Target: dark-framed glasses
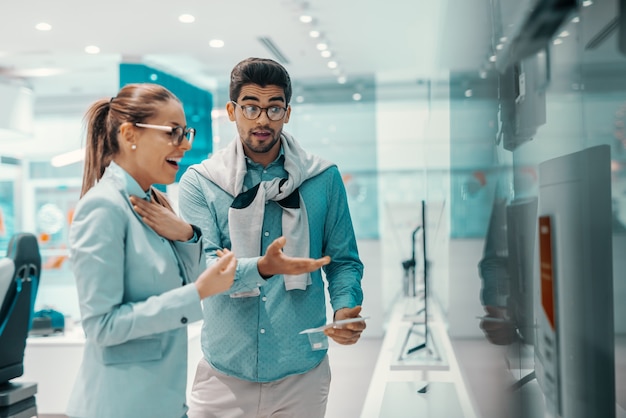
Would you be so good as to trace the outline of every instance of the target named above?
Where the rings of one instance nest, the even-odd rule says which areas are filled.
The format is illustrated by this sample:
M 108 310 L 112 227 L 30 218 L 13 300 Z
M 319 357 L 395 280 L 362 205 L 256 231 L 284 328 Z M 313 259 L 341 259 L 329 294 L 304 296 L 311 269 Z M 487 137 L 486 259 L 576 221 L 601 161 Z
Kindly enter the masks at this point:
M 240 107 L 243 115 L 246 119 L 253 120 L 257 119 L 264 110 L 269 120 L 274 121 L 278 121 L 284 118 L 284 117 L 288 108 L 279 106 L 272 106 L 265 108 L 260 107 L 255 105 L 241 105 L 234 101 L 230 101 L 235 105 Z
M 184 138 L 186 138 L 191 146 L 192 145 L 196 132 L 194 128 L 178 126 L 155 125 L 151 124 L 138 123 L 134 123 L 134 126 L 141 128 L 156 129 L 170 134 L 172 144 L 176 146 L 180 146 Z

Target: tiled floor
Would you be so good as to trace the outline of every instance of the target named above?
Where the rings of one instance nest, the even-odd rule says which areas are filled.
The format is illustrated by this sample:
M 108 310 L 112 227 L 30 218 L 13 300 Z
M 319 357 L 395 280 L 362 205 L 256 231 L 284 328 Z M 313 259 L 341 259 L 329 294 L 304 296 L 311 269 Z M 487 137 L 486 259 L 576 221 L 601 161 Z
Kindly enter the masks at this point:
M 339 345 L 331 341 L 329 345 L 329 355 L 332 377 L 326 418 L 358 418 L 360 415 L 380 349 L 382 342 L 381 338 L 362 338 L 357 344 L 349 346 Z

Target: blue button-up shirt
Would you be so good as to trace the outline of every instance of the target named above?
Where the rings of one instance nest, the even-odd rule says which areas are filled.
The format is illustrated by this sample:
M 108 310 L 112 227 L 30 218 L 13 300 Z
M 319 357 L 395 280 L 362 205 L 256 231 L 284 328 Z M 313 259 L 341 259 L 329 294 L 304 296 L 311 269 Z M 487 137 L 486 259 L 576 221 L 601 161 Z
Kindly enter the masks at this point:
M 203 300 L 204 314 L 202 347 L 205 358 L 219 371 L 238 378 L 258 382 L 274 381 L 293 374 L 305 373 L 319 364 L 326 354 L 325 350 L 312 351 L 307 335 L 299 334 L 304 329 L 320 326 L 327 322 L 324 283 L 320 270 L 311 273 L 312 284 L 305 290 L 286 291 L 282 274 L 264 280 L 259 274 L 257 267 L 259 257 L 239 258 L 235 282 L 228 292 Z M 359 258 L 344 185 L 337 167 L 333 166 L 315 177 L 307 180 L 300 186 L 300 192 L 306 206 L 310 235 L 310 257 L 317 258 L 327 255 L 331 257 L 331 263 L 324 267 L 331 304 L 334 310 L 361 305 L 363 296 L 360 283 L 364 267 Z M 182 217 L 201 228 L 209 265 L 215 261 L 215 250 L 230 247 L 228 212 L 234 198 L 192 168 L 181 177 L 179 193 L 179 206 Z M 244 185 L 247 190 L 262 181 L 286 177 L 283 154 L 265 168 L 248 159 Z M 265 211 L 260 247 L 263 255 L 269 244 L 282 235 L 282 209 L 275 201 L 267 201 Z M 255 297 L 231 298 L 232 293 L 252 290 L 260 287 L 260 295 Z

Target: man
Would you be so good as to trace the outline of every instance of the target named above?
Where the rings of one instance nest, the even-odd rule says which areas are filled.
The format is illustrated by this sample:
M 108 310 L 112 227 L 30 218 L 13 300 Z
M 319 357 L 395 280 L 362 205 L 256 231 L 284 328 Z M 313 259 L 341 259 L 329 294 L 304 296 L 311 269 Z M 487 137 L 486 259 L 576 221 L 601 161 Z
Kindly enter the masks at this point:
M 203 359 L 199 363 L 191 394 L 189 417 L 324 417 L 330 382 L 330 372 L 326 350 L 314 348 L 300 331 L 326 324 L 326 303 L 320 267 L 324 266 L 335 320 L 359 317 L 362 300 L 361 282 L 363 266 L 359 258 L 345 191 L 339 171 L 335 165 L 307 153 L 282 127 L 290 118 L 291 81 L 287 71 L 279 64 L 269 59 L 249 58 L 236 65 L 231 74 L 230 101 L 226 106 L 230 120 L 236 123 L 238 135 L 228 146 L 200 164 L 190 167 L 181 179 L 179 194 L 181 216 L 202 229 L 207 263 L 213 263 L 223 248 L 229 248 L 239 259 L 234 283 L 229 292 L 206 300 L 202 338 Z M 366 324 L 361 321 L 324 331 L 338 344 L 355 344 Z

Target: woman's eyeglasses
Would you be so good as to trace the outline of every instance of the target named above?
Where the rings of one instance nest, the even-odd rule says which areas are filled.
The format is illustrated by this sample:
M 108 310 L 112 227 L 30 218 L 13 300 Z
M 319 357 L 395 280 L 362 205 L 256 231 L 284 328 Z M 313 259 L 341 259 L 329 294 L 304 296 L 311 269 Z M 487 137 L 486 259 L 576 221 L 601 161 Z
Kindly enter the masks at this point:
M 286 107 L 272 106 L 265 108 L 260 107 L 255 105 L 240 105 L 234 101 L 230 101 L 235 105 L 240 107 L 243 115 L 246 119 L 253 120 L 257 119 L 264 110 L 269 120 L 274 121 L 282 120 L 286 113 L 287 109 Z
M 194 128 L 178 126 L 172 127 L 173 126 L 158 125 L 139 123 L 134 123 L 134 126 L 142 128 L 154 129 L 169 133 L 171 137 L 172 144 L 176 146 L 180 146 L 185 137 L 188 141 L 190 145 L 191 145 L 195 136 L 196 131 Z

